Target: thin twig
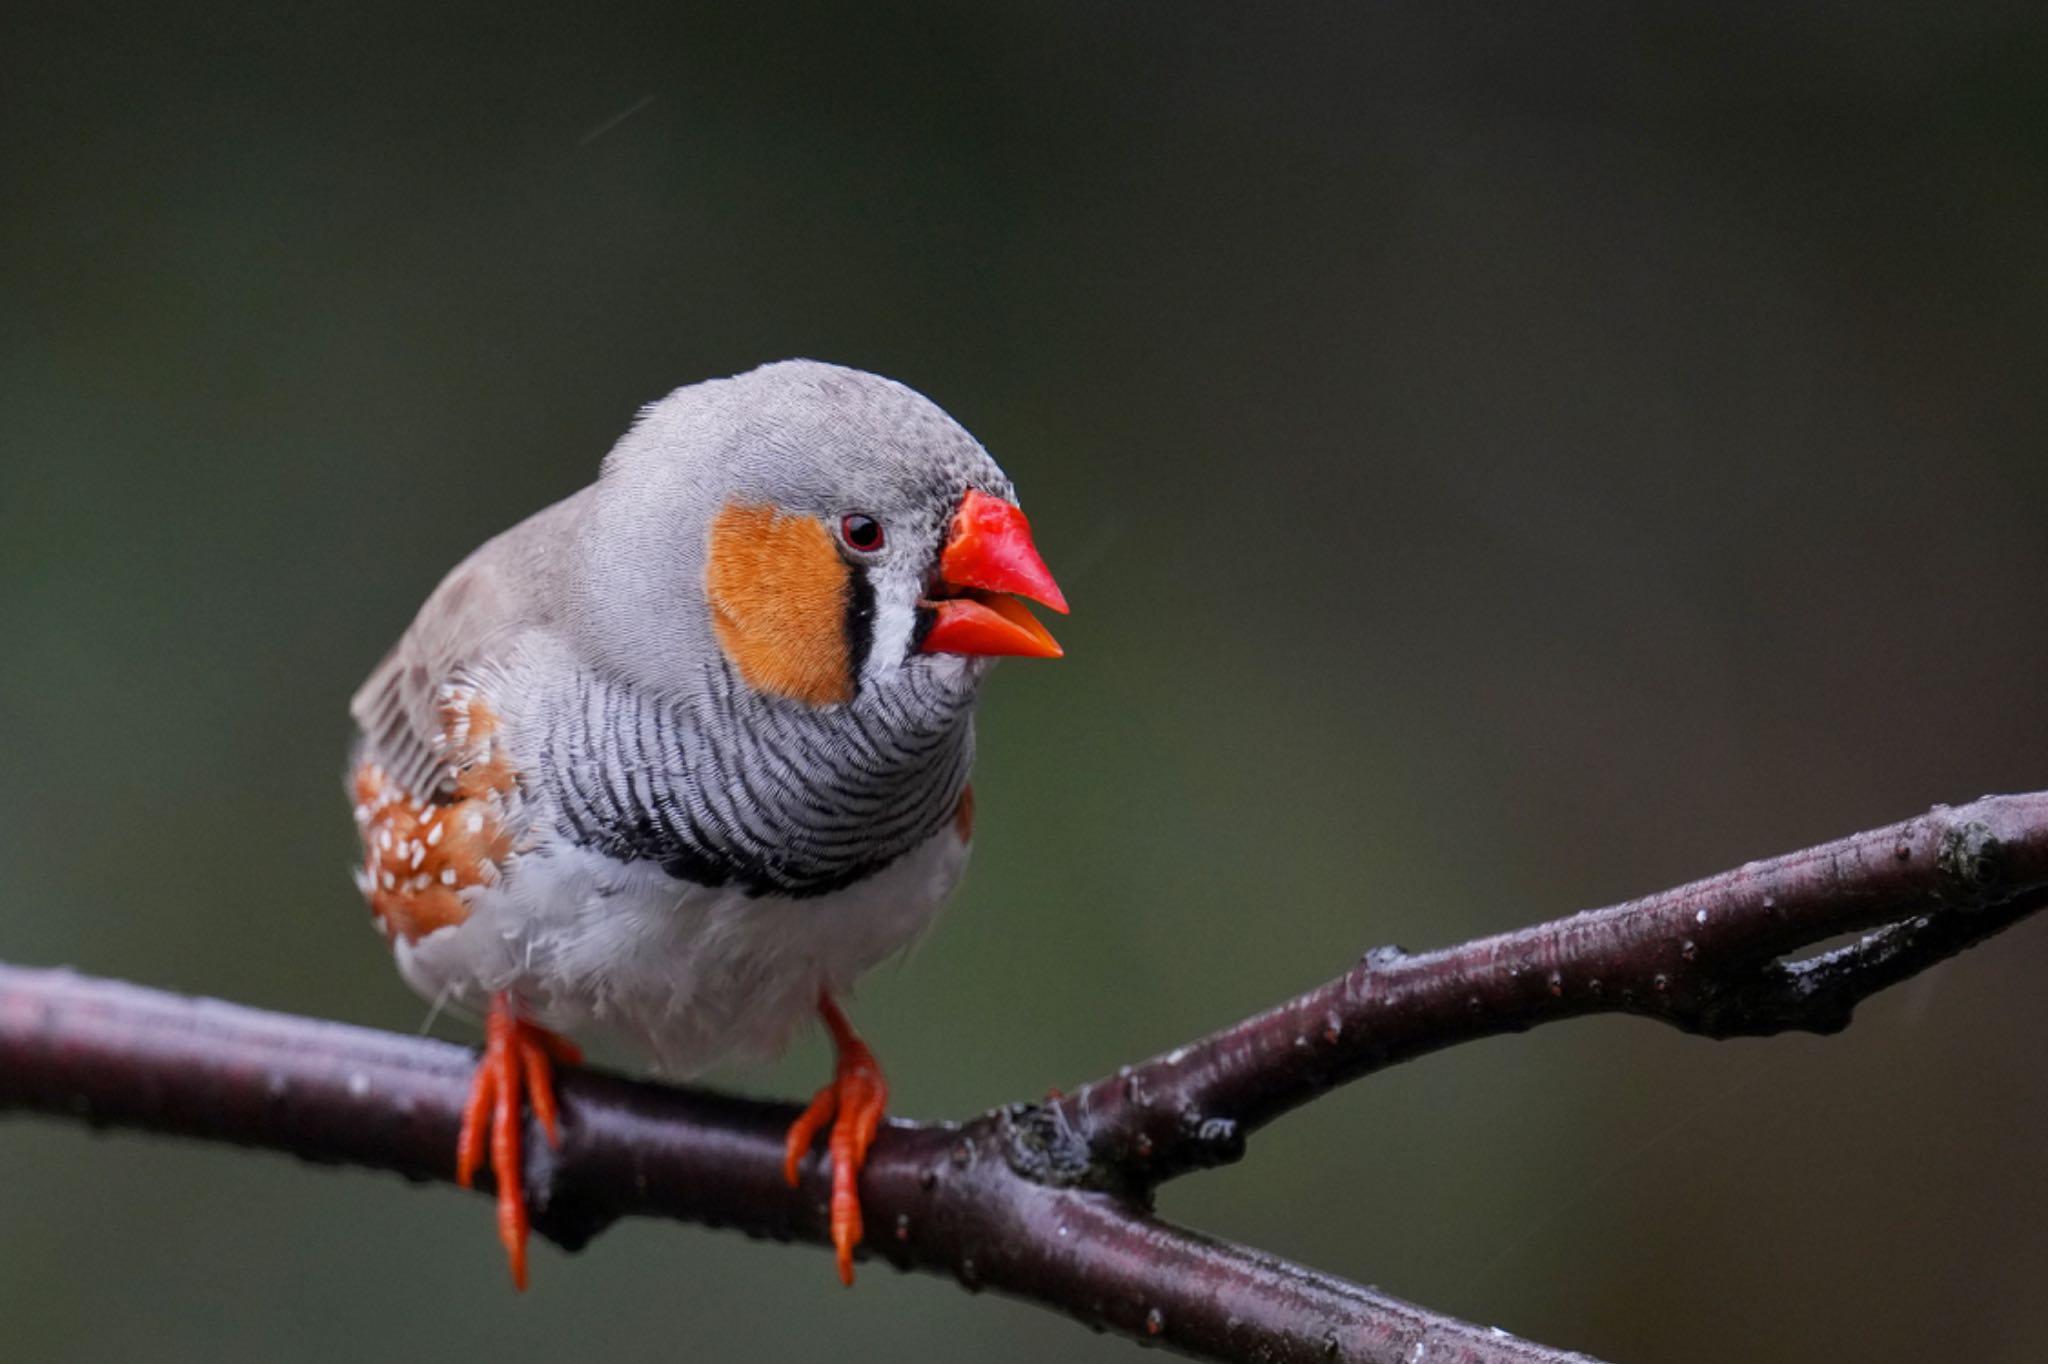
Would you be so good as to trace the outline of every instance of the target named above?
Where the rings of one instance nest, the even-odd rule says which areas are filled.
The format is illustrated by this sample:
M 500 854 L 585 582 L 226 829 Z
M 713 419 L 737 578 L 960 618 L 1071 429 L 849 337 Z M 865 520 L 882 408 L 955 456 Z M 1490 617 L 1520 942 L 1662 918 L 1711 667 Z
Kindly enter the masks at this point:
M 1421 955 L 1379 948 L 1338 979 L 1266 1012 L 1046 1103 L 1013 1105 L 965 1124 L 890 1124 L 862 1176 L 868 1255 L 1051 1306 L 1087 1323 L 1217 1360 L 1560 1364 L 1584 1360 L 1158 1221 L 1148 1209 L 1159 1181 L 1242 1156 L 1248 1132 L 1348 1081 L 1445 1046 L 1595 1012 L 1641 1013 L 1709 1038 L 1841 1029 L 1858 1002 L 2013 924 L 2048 903 L 2048 793 L 1987 798 L 1619 905 Z M 0 1107 L 259 1147 L 447 1182 L 474 1054 L 464 1048 L 49 971 L 0 966 Z M 562 1074 L 563 1148 L 529 1139 L 526 1181 L 538 1231 L 575 1250 L 622 1215 L 661 1216 L 826 1245 L 825 1182 L 814 1160 L 794 1194 L 781 1181 L 781 1140 L 794 1108 L 579 1070 Z M 1849 932 L 1861 939 L 1800 960 L 1798 954 Z
M 1437 1049 L 1567 1018 L 1617 1011 L 1651 1017 L 1712 1038 L 1841 1030 L 1862 998 L 1920 972 L 2033 913 L 2048 899 L 2048 792 L 1979 800 L 1724 873 L 1652 896 L 1416 956 L 1388 946 L 1367 953 L 1349 973 L 1273 1009 L 1086 1086 L 1065 1098 L 1045 1128 L 1075 1135 L 1063 1162 L 1074 1181 L 1150 1184 L 1240 1157 L 1247 1134 L 1339 1085 Z M 1865 932 L 1864 940 L 1805 963 L 1786 959 L 1833 937 Z

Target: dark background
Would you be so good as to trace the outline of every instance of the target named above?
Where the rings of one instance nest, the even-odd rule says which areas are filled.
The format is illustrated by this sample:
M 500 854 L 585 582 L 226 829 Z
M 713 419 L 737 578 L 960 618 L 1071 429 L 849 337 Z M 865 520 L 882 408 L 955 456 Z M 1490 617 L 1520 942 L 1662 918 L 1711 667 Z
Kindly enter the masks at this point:
M 950 1116 L 1084 1079 L 1330 977 L 1372 944 L 1435 945 L 1630 895 L 1980 793 L 2048 783 L 2044 362 L 2048 362 L 2048 13 L 2041 6 L 1207 5 L 259 6 L 213 2 L 130 8 L 10 3 L 0 27 L 0 954 L 409 1031 L 422 1025 L 348 881 L 352 835 L 340 787 L 347 696 L 440 574 L 477 541 L 585 481 L 637 405 L 681 383 L 799 354 L 876 368 L 932 394 L 981 436 L 1016 478 L 1074 609 L 1062 664 L 1005 667 L 984 706 L 977 863 L 949 918 L 906 968 L 877 972 L 854 1014 L 892 1070 L 899 1113 Z M 1165 1213 L 1481 1321 L 1624 1361 L 2036 1361 L 2048 1248 L 2048 1075 L 2041 1064 L 2048 926 L 2035 923 L 1866 1007 L 1848 1035 L 1715 1045 L 1614 1018 L 1459 1049 L 1354 1087 L 1256 1139 L 1244 1165 L 1168 1188 Z M 872 1267 L 847 1294 L 822 1256 L 674 1226 L 620 1226 L 578 1258 L 537 1251 L 534 1294 L 511 1297 L 484 1200 L 279 1159 L 24 1121 L 0 1127 L 0 1322 L 17 1359 L 1127 1359 L 1049 1314 Z M 794 1098 L 824 1074 L 811 1037 L 779 1068 L 718 1079 Z

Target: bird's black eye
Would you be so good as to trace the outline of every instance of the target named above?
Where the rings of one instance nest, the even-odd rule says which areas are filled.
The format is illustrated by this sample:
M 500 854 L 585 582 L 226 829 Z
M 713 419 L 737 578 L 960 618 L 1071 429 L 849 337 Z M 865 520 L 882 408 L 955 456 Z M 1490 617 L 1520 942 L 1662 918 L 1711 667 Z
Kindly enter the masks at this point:
M 850 548 L 860 553 L 871 553 L 881 549 L 885 539 L 883 527 L 879 521 L 870 516 L 862 514 L 849 514 L 842 518 L 840 529 L 841 540 Z

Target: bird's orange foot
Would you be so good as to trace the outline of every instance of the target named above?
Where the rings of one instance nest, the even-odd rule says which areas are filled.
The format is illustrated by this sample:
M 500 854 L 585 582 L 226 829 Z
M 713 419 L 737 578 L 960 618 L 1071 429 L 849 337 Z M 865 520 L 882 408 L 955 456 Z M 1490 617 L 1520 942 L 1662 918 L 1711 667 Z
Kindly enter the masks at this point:
M 829 1122 L 828 1152 L 832 1176 L 828 1221 L 842 1282 L 850 1286 L 854 1282 L 853 1251 L 864 1231 L 856 1182 L 886 1108 L 887 1082 L 875 1057 L 828 994 L 820 994 L 818 1009 L 836 1044 L 835 1078 L 819 1090 L 804 1113 L 791 1125 L 786 1138 L 785 1177 L 792 1188 L 798 1184 L 800 1162 L 817 1134 Z
M 505 1249 L 516 1289 L 526 1289 L 529 1222 L 523 1189 L 521 1094 L 536 1115 L 551 1146 L 559 1146 L 559 1119 L 553 1083 L 553 1063 L 581 1064 L 581 1053 L 571 1042 L 517 1017 L 505 995 L 494 995 L 486 1022 L 486 1042 L 466 1104 L 457 1147 L 456 1176 L 459 1186 L 470 1187 L 488 1146 L 489 1164 L 495 1177 L 499 1236 Z

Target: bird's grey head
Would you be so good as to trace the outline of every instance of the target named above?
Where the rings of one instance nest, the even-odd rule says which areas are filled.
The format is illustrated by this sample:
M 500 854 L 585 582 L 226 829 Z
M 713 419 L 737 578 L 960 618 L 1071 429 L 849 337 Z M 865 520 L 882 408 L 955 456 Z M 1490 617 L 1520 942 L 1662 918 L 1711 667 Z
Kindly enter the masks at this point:
M 648 406 L 606 459 L 582 527 L 571 576 L 572 616 L 584 646 L 624 679 L 674 694 L 699 686 L 707 665 L 723 658 L 755 691 L 811 705 L 837 705 L 913 672 L 971 687 L 993 649 L 931 650 L 936 596 L 947 595 L 939 568 L 970 493 L 1013 508 L 1012 484 L 979 443 L 935 404 L 902 384 L 863 371 L 795 359 L 683 388 Z

